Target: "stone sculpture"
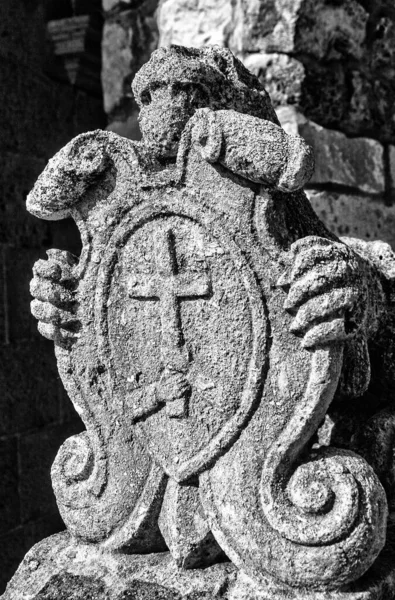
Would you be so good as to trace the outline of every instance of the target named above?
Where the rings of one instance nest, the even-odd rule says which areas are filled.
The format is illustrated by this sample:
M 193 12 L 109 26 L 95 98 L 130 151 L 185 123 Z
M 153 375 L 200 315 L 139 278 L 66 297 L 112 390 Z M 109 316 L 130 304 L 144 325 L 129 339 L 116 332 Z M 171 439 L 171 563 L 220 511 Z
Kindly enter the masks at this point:
M 174 46 L 157 50 L 135 78 L 132 89 L 140 106 L 141 144 L 101 130 L 77 136 L 50 161 L 28 198 L 28 210 L 43 219 L 74 217 L 84 244 L 80 258 L 54 249 L 34 266 L 32 311 L 44 336 L 54 340 L 60 375 L 87 431 L 66 441 L 60 449 L 52 470 L 54 492 L 68 531 L 43 541 L 30 551 L 6 591 L 5 600 L 64 598 L 211 598 L 279 600 L 395 599 L 391 546 L 391 510 L 394 506 L 394 418 L 391 396 L 394 384 L 393 300 L 394 256 L 386 243 L 336 239 L 316 217 L 302 189 L 314 170 L 311 151 L 301 138 L 285 134 L 259 81 L 226 49 L 210 47 L 199 50 Z

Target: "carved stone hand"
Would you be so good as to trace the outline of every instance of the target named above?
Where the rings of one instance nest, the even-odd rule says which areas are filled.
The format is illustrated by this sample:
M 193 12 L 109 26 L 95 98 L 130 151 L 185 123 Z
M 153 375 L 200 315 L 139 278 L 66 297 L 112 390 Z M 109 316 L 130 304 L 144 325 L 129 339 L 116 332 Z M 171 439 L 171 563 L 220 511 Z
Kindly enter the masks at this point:
M 190 389 L 190 385 L 187 379 L 183 373 L 166 370 L 162 374 L 160 379 L 156 386 L 156 393 L 157 399 L 161 402 L 171 402 L 183 397 Z
M 291 270 L 283 275 L 278 282 L 279 286 L 289 289 L 284 308 L 295 316 L 290 329 L 294 334 L 302 336 L 302 345 L 307 348 L 345 341 L 361 333 L 368 339 L 377 329 L 379 316 L 377 307 L 382 306 L 382 292 L 378 277 L 372 266 L 344 243 L 335 242 L 316 236 L 309 236 L 299 240 L 291 246 L 294 258 Z
M 68 251 L 48 250 L 48 260 L 38 260 L 33 267 L 33 278 L 30 284 L 30 290 L 34 298 L 31 304 L 31 311 L 34 317 L 39 321 L 38 328 L 41 334 L 48 339 L 54 340 L 55 344 L 68 348 L 79 336 L 78 332 L 80 327 L 77 315 L 77 304 L 75 298 L 76 281 L 73 272 L 73 267 L 78 263 L 78 259 Z

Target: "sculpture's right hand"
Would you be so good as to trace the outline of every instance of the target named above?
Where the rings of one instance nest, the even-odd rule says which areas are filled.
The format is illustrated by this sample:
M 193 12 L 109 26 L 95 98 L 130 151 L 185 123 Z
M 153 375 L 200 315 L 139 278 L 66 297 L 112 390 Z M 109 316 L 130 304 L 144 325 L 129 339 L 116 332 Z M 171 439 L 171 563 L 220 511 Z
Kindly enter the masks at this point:
M 183 373 L 176 371 L 170 371 L 166 368 L 156 386 L 156 397 L 161 402 L 169 402 L 177 400 L 183 397 L 190 389 L 190 384 Z
M 33 267 L 33 278 L 30 284 L 30 291 L 34 299 L 31 303 L 31 312 L 38 321 L 38 330 L 43 336 L 54 341 L 58 345 L 68 348 L 79 336 L 80 324 L 77 317 L 77 305 L 75 294 L 77 282 L 72 269 L 78 263 L 78 259 L 68 251 L 47 250 L 48 260 L 38 260 Z

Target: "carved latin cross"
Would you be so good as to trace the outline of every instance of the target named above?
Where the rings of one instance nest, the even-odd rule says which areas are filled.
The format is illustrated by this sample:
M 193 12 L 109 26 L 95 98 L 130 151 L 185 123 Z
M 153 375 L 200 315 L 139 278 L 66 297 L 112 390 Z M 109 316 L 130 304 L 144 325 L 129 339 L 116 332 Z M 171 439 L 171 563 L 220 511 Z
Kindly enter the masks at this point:
M 184 343 L 179 306 L 179 300 L 193 299 L 207 296 L 211 290 L 211 281 L 207 273 L 203 272 L 198 273 L 193 271 L 180 273 L 178 268 L 175 239 L 175 235 L 171 229 L 158 231 L 154 241 L 156 271 L 153 275 L 135 276 L 129 280 L 128 291 L 130 297 L 142 300 L 159 300 L 159 310 L 161 322 L 161 354 L 162 368 L 172 371 L 188 372 L 188 353 Z M 182 417 L 186 415 L 186 401 L 185 397 L 179 401 L 171 402 L 165 406 L 171 417 Z

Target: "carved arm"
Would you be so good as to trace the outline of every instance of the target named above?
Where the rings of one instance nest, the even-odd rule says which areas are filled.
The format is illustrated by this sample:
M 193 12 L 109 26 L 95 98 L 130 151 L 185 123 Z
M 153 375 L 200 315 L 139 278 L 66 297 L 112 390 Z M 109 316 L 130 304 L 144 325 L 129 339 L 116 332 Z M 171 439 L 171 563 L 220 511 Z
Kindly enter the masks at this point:
M 74 207 L 83 197 L 88 188 L 95 183 L 107 168 L 109 163 L 106 147 L 108 140 L 108 132 L 90 132 L 76 137 L 53 157 L 37 181 L 27 200 L 27 208 L 34 216 L 50 220 L 62 219 L 71 215 Z M 77 290 L 78 284 L 78 259 L 69 252 L 52 249 L 47 252 L 48 260 L 38 260 L 33 267 L 33 278 L 30 285 L 30 290 L 34 299 L 31 304 L 31 312 L 38 321 L 38 329 L 43 336 L 54 341 L 56 345 L 69 349 L 79 336 L 80 324 L 78 316 Z
M 235 173 L 255 182 L 272 186 L 284 192 L 291 192 L 301 188 L 311 178 L 314 167 L 313 151 L 300 136 L 289 135 L 279 126 L 271 122 L 231 110 L 223 110 L 215 111 L 205 108 L 197 111 L 190 121 L 190 126 L 192 130 L 192 141 L 198 146 L 203 157 L 210 162 L 218 162 Z

